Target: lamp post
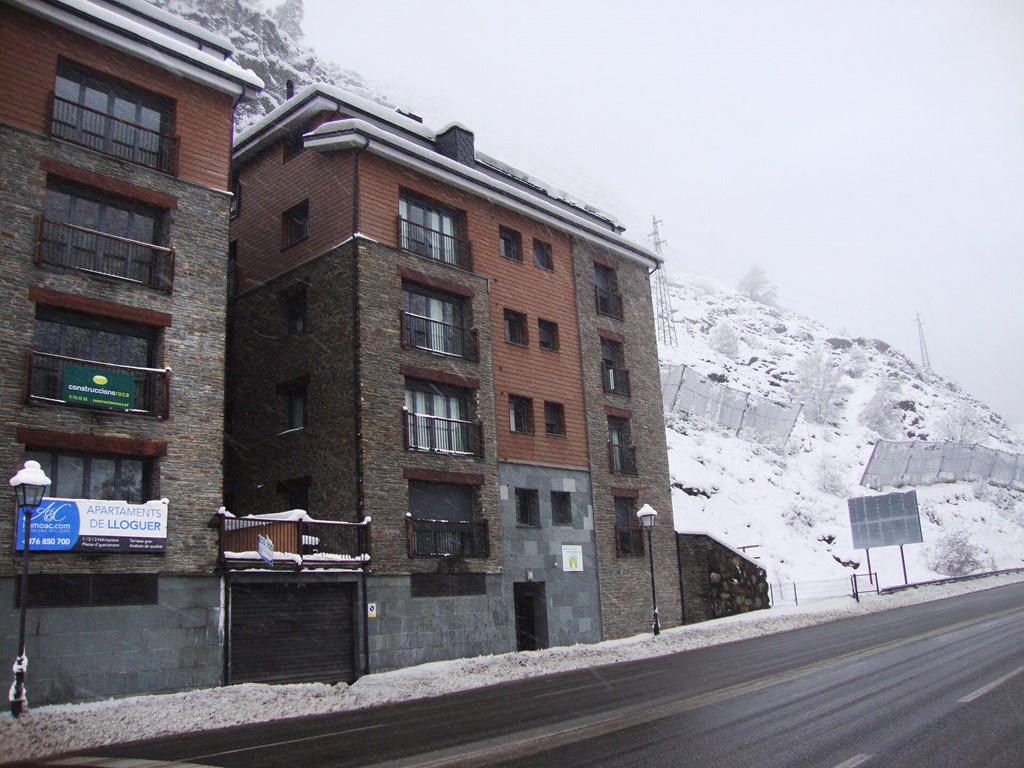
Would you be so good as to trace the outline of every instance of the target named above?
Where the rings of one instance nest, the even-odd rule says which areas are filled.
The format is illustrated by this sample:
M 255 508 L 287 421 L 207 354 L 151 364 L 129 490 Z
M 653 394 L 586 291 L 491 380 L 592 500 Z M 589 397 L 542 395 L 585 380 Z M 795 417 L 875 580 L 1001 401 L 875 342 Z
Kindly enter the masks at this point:
M 9 693 L 10 711 L 12 717 L 19 718 L 26 704 L 26 692 L 24 682 L 28 662 L 25 650 L 27 591 L 29 568 L 30 536 L 32 513 L 38 508 L 47 489 L 51 483 L 38 462 L 30 460 L 25 462 L 24 466 L 8 483 L 14 487 L 17 499 L 18 510 L 22 512 L 24 521 L 24 534 L 22 548 L 22 558 L 23 570 L 20 588 L 19 654 L 13 666 L 15 678 Z
M 644 504 L 636 514 L 642 526 L 646 529 L 649 558 L 653 612 L 652 632 L 656 636 L 660 634 L 660 629 L 656 596 L 654 570 L 652 539 L 652 530 L 655 524 L 658 512 L 648 504 Z

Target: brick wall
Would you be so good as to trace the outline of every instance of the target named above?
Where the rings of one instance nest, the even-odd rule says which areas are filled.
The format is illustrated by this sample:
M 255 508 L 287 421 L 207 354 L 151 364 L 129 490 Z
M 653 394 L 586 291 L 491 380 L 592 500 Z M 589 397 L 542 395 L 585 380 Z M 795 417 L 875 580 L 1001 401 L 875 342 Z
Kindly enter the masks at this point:
M 694 623 L 770 607 L 769 588 L 765 570 L 709 536 L 701 534 L 678 534 L 678 546 L 686 623 Z

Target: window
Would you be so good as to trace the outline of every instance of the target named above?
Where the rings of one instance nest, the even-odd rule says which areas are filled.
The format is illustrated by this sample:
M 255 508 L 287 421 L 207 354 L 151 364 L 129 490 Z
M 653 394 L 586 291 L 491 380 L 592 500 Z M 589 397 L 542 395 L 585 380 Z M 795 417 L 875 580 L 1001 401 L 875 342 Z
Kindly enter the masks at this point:
M 524 346 L 528 346 L 528 334 L 527 315 L 508 309 L 504 309 L 504 317 L 505 339 L 508 343 Z
M 459 387 L 444 385 L 433 382 L 407 379 L 405 387 L 406 449 L 463 455 L 479 455 L 482 449 L 480 425 L 470 420 L 470 391 Z
M 462 298 L 409 283 L 403 283 L 403 345 L 442 354 L 472 359 L 476 357 L 476 346 L 475 335 L 465 328 L 464 302 Z
M 168 374 L 165 370 L 153 367 L 158 347 L 159 331 L 155 328 L 122 321 L 37 306 L 29 389 L 30 397 L 65 404 L 112 408 L 151 415 L 166 415 Z M 81 401 L 70 387 L 79 385 L 78 381 L 83 375 L 91 378 L 96 375 L 107 376 L 111 389 L 117 389 L 116 405 L 93 398 Z
M 500 255 L 504 258 L 512 261 L 523 262 L 521 236 L 519 232 L 503 226 L 499 228 L 499 245 Z
M 527 434 L 533 434 L 532 399 L 514 395 L 509 395 L 510 430 L 513 432 Z
M 173 256 L 169 248 L 163 247 L 164 233 L 164 215 L 162 211 L 104 195 L 90 189 L 50 179 L 47 186 L 39 250 L 40 259 L 46 263 L 166 289 L 171 287 Z
M 311 482 L 311 478 L 307 476 L 288 480 L 278 483 L 277 492 L 282 502 L 288 510 L 300 509 L 309 511 L 309 489 Z
M 408 491 L 409 497 L 408 516 L 410 557 L 487 557 L 489 553 L 487 521 L 477 520 L 475 514 L 477 490 L 473 485 L 439 482 L 417 481 L 410 480 Z
M 28 599 L 27 604 L 33 608 L 50 607 L 73 607 L 139 605 L 156 605 L 158 601 L 158 578 L 157 574 L 131 573 L 107 574 L 45 574 L 33 573 L 27 584 Z M 15 582 L 15 608 L 20 608 L 21 583 L 19 574 Z
M 235 218 L 241 214 L 242 210 L 242 184 L 240 180 L 239 172 L 236 170 L 231 173 L 229 181 L 229 190 L 232 196 L 229 207 L 230 218 Z
M 401 248 L 419 255 L 466 269 L 471 269 L 470 253 L 468 244 L 461 240 L 461 216 L 451 209 L 410 196 L 402 195 L 399 206 L 400 242 Z
M 631 445 L 629 419 L 608 416 L 609 469 L 613 474 L 637 475 L 635 455 L 635 448 Z
M 146 166 L 173 173 L 176 169 L 176 148 L 174 139 L 169 135 L 173 114 L 173 102 L 135 87 L 110 80 L 106 76 L 95 74 L 62 60 L 58 64 L 54 95 L 51 128 L 52 135 Z
M 277 390 L 283 401 L 285 412 L 286 431 L 299 430 L 305 428 L 308 422 L 307 405 L 307 396 L 309 380 L 309 376 L 303 376 L 298 378 L 279 384 Z
M 545 428 L 545 433 L 549 435 L 565 435 L 564 405 L 558 403 L 545 401 L 544 406 Z
M 571 502 L 571 493 L 562 491 L 551 491 L 550 494 L 552 521 L 552 525 L 563 526 L 573 526 L 573 518 Z
M 624 346 L 621 342 L 601 337 L 602 373 L 603 387 L 605 392 L 627 395 L 627 397 L 630 393 L 628 372 L 625 368 L 624 359 Z
M 535 489 L 516 488 L 514 491 L 516 508 L 516 521 L 518 525 L 536 527 L 540 527 L 539 496 L 539 492 Z
M 635 499 L 627 496 L 614 496 L 617 557 L 638 557 L 644 554 L 642 531 L 635 514 Z
M 288 333 L 295 334 L 308 330 L 307 299 L 307 291 L 305 287 L 285 293 L 282 297 Z
M 38 461 L 46 475 L 52 480 L 48 496 L 54 498 L 109 500 L 123 500 L 133 503 L 142 503 L 152 498 L 151 478 L 152 468 L 150 461 L 132 457 L 57 451 L 27 450 L 24 459 Z
M 599 314 L 622 320 L 623 316 L 622 301 L 619 291 L 616 270 L 603 264 L 595 263 L 595 279 L 596 309 Z
M 553 351 L 557 351 L 559 348 L 558 324 L 544 319 L 538 319 L 538 343 L 540 348 Z
M 552 255 L 552 249 L 550 244 L 534 238 L 533 243 L 534 265 L 549 271 L 554 271 L 554 265 Z
M 307 238 L 309 223 L 308 199 L 289 209 L 282 214 L 282 248 L 287 247 Z

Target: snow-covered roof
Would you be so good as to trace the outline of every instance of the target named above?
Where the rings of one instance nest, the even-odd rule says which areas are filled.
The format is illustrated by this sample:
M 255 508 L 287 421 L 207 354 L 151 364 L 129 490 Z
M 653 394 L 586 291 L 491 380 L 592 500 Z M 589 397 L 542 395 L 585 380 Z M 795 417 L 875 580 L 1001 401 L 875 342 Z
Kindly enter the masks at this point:
M 229 59 L 234 51 L 230 41 L 141 0 L 4 0 L 10 5 L 181 76 L 238 98 L 253 98 L 265 86 L 258 76 Z
M 549 184 L 483 153 L 475 151 L 475 167 L 469 167 L 437 152 L 437 137 L 454 127 L 471 132 L 463 123 L 451 122 L 438 132 L 394 109 L 383 106 L 340 87 L 321 83 L 308 86 L 236 137 L 234 159 L 242 162 L 297 128 L 306 125 L 312 116 L 325 111 L 342 112 L 351 118 L 325 124 L 305 135 L 305 146 L 326 150 L 369 146 L 371 151 L 376 151 L 406 165 L 414 164 L 422 171 L 436 177 L 442 168 L 445 172 L 443 180 L 531 216 L 544 218 L 557 226 L 570 228 L 575 234 L 652 268 L 662 262 L 656 253 L 621 236 L 623 227 L 615 218 Z M 364 130 L 360 137 L 352 133 Z

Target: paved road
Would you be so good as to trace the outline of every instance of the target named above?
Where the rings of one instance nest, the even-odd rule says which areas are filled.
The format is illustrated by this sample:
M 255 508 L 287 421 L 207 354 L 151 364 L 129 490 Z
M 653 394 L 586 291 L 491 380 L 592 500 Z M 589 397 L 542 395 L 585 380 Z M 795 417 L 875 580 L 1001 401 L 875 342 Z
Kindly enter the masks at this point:
M 654 659 L 494 686 L 460 694 L 363 711 L 285 721 L 163 739 L 94 752 L 102 761 L 68 760 L 63 765 L 128 765 L 124 758 L 182 762 L 230 768 L 280 768 L 297 765 L 330 768 L 426 768 L 430 766 L 532 766 L 566 768 L 584 766 L 854 768 L 858 766 L 1020 768 L 1024 765 L 1024 583 L 802 630 Z

